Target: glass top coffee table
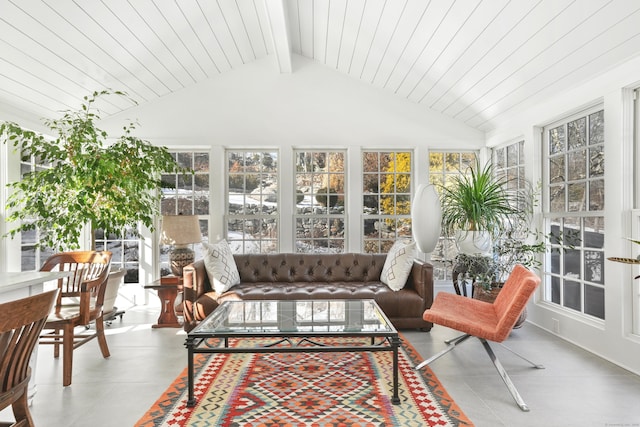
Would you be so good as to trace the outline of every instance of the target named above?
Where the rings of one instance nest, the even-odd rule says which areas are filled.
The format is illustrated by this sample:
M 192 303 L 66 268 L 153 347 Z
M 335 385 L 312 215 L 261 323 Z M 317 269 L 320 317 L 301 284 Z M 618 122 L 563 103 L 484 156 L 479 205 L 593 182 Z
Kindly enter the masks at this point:
M 194 406 L 196 402 L 194 395 L 194 353 L 266 353 L 289 352 L 361 352 L 388 351 L 393 353 L 393 396 L 391 400 L 393 404 L 399 404 L 398 385 L 398 352 L 400 341 L 399 334 L 374 300 L 357 300 L 300 300 L 278 301 L 265 300 L 229 301 L 224 302 L 187 335 L 185 345 L 188 351 L 188 397 L 187 406 Z M 271 337 L 275 340 L 267 345 L 252 347 L 228 347 L 228 338 L 264 338 Z M 362 345 L 328 345 L 316 339 L 325 337 L 365 337 L 371 339 Z M 207 341 L 213 338 L 223 339 L 221 344 L 212 345 Z

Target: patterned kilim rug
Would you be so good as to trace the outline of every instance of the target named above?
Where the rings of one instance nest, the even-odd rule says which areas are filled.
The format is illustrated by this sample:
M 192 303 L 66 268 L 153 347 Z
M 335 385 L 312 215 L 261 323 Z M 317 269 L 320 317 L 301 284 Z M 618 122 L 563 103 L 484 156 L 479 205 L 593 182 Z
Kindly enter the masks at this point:
M 138 422 L 136 427 L 167 426 L 291 427 L 312 426 L 322 427 L 457 426 L 469 426 L 473 425 L 457 406 L 428 367 L 419 372 L 412 369 L 422 358 L 404 338 L 399 357 L 399 385 L 400 405 L 391 405 L 392 385 L 392 352 L 308 353 L 236 354 L 197 354 L 195 358 L 195 383 L 194 392 L 198 403 L 192 408 L 187 407 L 187 373 L 186 368 Z M 273 342 L 273 338 L 259 339 L 230 340 L 230 346 L 252 346 Z M 335 341 L 357 343 L 358 339 L 340 338 L 328 338 L 317 341 Z

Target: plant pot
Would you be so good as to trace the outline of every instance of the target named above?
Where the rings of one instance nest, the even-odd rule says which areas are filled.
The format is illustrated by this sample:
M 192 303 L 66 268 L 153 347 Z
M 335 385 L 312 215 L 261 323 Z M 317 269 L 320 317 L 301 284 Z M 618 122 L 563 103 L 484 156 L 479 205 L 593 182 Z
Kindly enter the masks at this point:
M 497 297 L 502 288 L 502 284 L 495 284 L 489 291 L 482 286 L 474 283 L 473 288 L 473 298 L 484 302 L 493 303 Z M 514 329 L 520 328 L 526 320 L 527 315 L 527 311 L 526 306 L 517 320 L 513 328 Z
M 492 253 L 492 240 L 488 231 L 461 231 L 459 230 L 455 232 L 455 238 L 460 252 L 465 254 L 472 255 L 490 256 Z

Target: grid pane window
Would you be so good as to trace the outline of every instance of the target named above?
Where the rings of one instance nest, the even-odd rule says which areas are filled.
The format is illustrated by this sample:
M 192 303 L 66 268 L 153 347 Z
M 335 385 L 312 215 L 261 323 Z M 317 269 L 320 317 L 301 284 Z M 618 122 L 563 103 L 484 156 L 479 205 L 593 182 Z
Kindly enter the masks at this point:
M 521 141 L 502 147 L 493 150 L 493 158 L 494 170 L 497 177 L 504 177 L 507 181 L 508 189 L 513 191 L 526 189 L 525 169 L 524 150 L 524 141 Z
M 121 235 L 115 234 L 105 234 L 104 230 L 94 230 L 95 249 L 99 251 L 107 250 L 112 252 L 111 270 L 125 269 L 124 283 L 139 283 L 140 256 L 140 248 L 141 240 L 138 231 L 128 227 Z
M 171 154 L 180 166 L 194 171 L 194 174 L 189 173 L 163 174 L 162 180 L 165 185 L 162 190 L 161 213 L 164 215 L 175 215 L 179 214 L 190 215 L 209 215 L 209 153 L 205 152 L 172 152 Z
M 506 187 L 509 192 L 527 195 L 527 197 L 518 197 L 517 202 L 521 210 L 529 211 L 533 215 L 533 207 L 538 205 L 538 193 L 525 178 L 524 140 L 501 147 L 495 148 L 492 152 L 492 160 L 494 169 L 494 173 L 497 178 L 506 182 Z M 514 227 L 511 233 L 513 237 L 515 232 L 521 232 L 520 238 L 525 241 L 529 236 L 525 229 L 529 229 L 528 225 L 518 224 L 514 223 Z M 527 200 L 531 194 L 536 200 Z
M 295 248 L 296 252 L 310 253 L 314 252 L 339 253 L 343 252 L 345 247 L 346 224 L 345 209 L 345 159 L 346 153 L 342 151 L 295 151 L 295 191 L 296 203 L 294 219 L 295 223 Z
M 441 186 L 451 182 L 455 176 L 465 172 L 476 163 L 477 156 L 475 152 L 431 152 L 429 155 L 429 182 L 434 185 L 437 191 L 441 193 Z M 431 260 L 434 267 L 434 280 L 451 280 L 451 269 L 453 261 L 457 254 L 456 242 L 450 237 L 441 236 L 431 256 Z
M 47 247 L 35 247 L 39 240 L 39 228 L 31 230 L 25 230 L 20 233 L 21 241 L 21 271 L 39 270 L 49 256 L 55 253 L 54 249 Z M 51 165 L 43 164 L 41 160 L 34 156 L 21 159 L 20 169 L 21 177 L 28 173 L 34 172 L 48 168 Z
M 171 155 L 181 167 L 193 170 L 193 174 L 189 173 L 162 174 L 163 185 L 160 211 L 162 215 L 198 215 L 200 228 L 203 242 L 208 242 L 210 189 L 209 185 L 210 179 L 210 157 L 208 152 L 190 151 L 172 151 Z M 172 245 L 160 245 L 160 258 L 159 262 L 161 277 L 171 274 L 169 255 L 172 249 Z M 194 244 L 192 248 L 195 252 L 195 259 L 201 259 L 203 255 L 200 244 Z
M 274 253 L 278 251 L 278 229 L 279 225 L 278 190 L 278 155 L 277 151 L 263 152 L 247 150 L 227 150 L 226 157 L 228 165 L 227 176 L 227 205 L 226 238 L 234 253 Z
M 411 219 L 412 172 L 412 152 L 396 152 L 364 151 L 362 157 L 363 183 L 363 247 L 365 253 L 386 253 L 397 239 L 408 239 L 412 238 Z
M 545 266 L 544 299 L 550 302 L 600 319 L 605 319 L 604 304 L 604 211 L 605 207 L 604 190 L 604 110 L 596 109 L 545 128 L 545 153 L 546 169 L 545 184 L 548 194 L 545 209 L 545 224 L 551 235 L 551 251 Z

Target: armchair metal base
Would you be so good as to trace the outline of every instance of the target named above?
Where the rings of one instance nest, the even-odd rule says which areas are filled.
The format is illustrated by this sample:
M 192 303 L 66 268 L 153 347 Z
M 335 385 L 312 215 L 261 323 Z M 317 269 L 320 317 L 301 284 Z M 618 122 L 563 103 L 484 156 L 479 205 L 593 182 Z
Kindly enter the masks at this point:
M 524 411 L 529 411 L 529 408 L 524 401 L 501 363 L 493 351 L 487 340 L 482 338 L 478 338 L 482 344 L 508 389 L 518 406 Z M 472 336 L 468 334 L 464 334 L 453 339 L 445 341 L 448 345 L 445 349 L 425 360 L 415 367 L 414 370 L 419 370 L 453 350 L 457 345 L 465 341 Z M 544 366 L 533 362 L 516 352 L 500 343 L 503 347 L 512 353 L 530 364 L 537 369 L 544 369 Z

